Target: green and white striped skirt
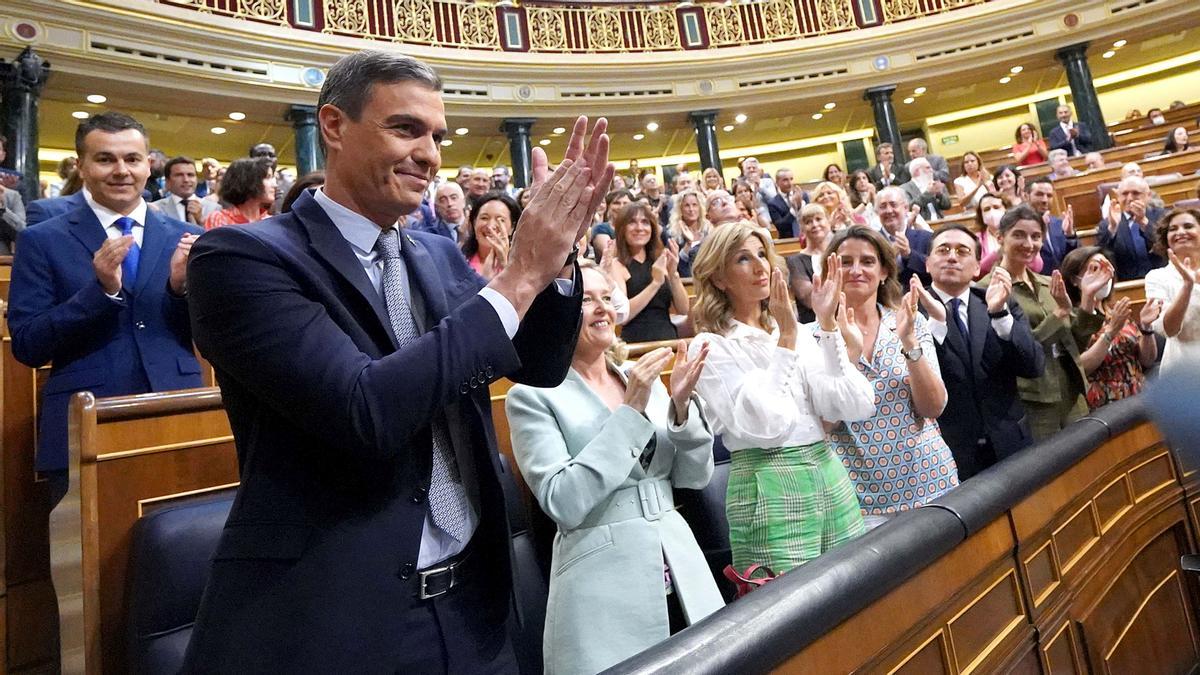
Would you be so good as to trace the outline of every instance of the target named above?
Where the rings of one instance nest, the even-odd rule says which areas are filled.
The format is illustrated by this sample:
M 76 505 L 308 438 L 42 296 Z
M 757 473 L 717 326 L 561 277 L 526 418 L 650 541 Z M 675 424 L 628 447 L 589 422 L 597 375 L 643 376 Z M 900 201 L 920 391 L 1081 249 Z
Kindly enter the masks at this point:
M 741 571 L 754 564 L 766 565 L 777 573 L 783 573 L 864 532 L 864 523 L 854 488 L 842 463 L 824 440 L 810 445 L 769 449 L 745 449 L 732 452 L 726 507 L 734 568 Z

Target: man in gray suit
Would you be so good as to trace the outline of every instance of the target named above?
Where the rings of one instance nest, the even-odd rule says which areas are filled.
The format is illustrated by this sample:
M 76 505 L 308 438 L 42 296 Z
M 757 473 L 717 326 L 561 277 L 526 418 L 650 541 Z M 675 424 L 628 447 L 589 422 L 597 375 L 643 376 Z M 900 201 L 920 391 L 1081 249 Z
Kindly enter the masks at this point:
M 169 218 L 191 223 L 201 227 L 209 214 L 220 209 L 220 204 L 211 200 L 202 200 L 195 195 L 198 181 L 194 160 L 183 156 L 173 158 L 166 163 L 164 171 L 166 178 L 166 196 L 148 205 Z
M 25 213 L 25 207 L 21 196 L 16 188 L 19 180 L 18 174 L 12 173 L 0 174 L 0 255 L 13 255 L 13 245 L 19 233 L 26 228 Z M 0 163 L 6 158 L 6 138 L 0 135 Z
M 944 183 L 950 183 L 949 178 L 950 174 L 948 164 L 945 158 L 939 155 L 928 153 L 928 146 L 925 140 L 918 137 L 909 141 L 908 146 L 908 151 L 910 159 L 925 158 L 933 169 L 934 176 L 937 181 Z

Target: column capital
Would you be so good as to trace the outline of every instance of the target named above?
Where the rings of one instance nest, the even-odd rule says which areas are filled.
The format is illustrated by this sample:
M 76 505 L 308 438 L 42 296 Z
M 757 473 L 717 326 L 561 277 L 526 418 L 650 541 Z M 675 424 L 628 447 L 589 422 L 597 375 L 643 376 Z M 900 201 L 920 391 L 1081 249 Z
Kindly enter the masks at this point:
M 715 125 L 716 118 L 720 111 L 715 109 L 708 110 L 692 111 L 687 114 L 694 125 L 697 124 Z
M 317 109 L 315 105 L 297 104 L 291 104 L 284 116 L 284 120 L 292 122 L 293 128 L 297 128 L 317 124 Z
M 536 122 L 536 118 L 504 118 L 500 126 L 500 131 L 509 135 L 516 134 L 530 134 L 532 127 Z
M 894 91 L 897 89 L 897 85 L 882 85 L 868 88 L 864 91 L 863 100 L 874 100 L 879 99 L 886 100 L 890 100 Z
M 1064 64 L 1070 61 L 1086 60 L 1087 56 L 1086 53 L 1090 43 L 1088 42 L 1082 42 L 1062 48 L 1056 51 L 1055 57 Z
M 39 96 L 49 76 L 50 64 L 33 51 L 31 47 L 27 47 L 9 64 L 0 64 L 3 70 L 6 88 L 20 92 Z

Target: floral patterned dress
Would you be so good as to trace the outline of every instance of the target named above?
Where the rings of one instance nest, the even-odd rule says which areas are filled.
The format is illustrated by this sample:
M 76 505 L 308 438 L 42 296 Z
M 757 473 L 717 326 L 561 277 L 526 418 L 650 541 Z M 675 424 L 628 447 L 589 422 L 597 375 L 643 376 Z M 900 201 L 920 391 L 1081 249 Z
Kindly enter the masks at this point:
M 830 441 L 845 466 L 854 485 L 864 514 L 882 515 L 916 508 L 940 496 L 959 484 L 957 469 L 950 450 L 942 437 L 936 420 L 919 417 L 914 408 L 906 358 L 903 354 L 901 341 L 896 332 L 896 317 L 892 310 L 880 306 L 881 320 L 872 358 L 861 357 L 857 365 L 875 390 L 876 415 L 864 421 L 838 424 L 829 434 Z M 939 372 L 934 342 L 924 317 L 917 315 L 914 329 L 925 358 Z
M 1096 370 L 1088 375 L 1088 386 L 1086 397 L 1089 409 L 1094 410 L 1110 402 L 1126 398 L 1138 393 L 1142 390 L 1145 382 L 1145 376 L 1139 360 L 1140 330 L 1130 321 L 1122 329 L 1113 341 L 1104 360 Z M 1092 337 L 1089 345 L 1095 343 L 1103 331 L 1097 331 Z

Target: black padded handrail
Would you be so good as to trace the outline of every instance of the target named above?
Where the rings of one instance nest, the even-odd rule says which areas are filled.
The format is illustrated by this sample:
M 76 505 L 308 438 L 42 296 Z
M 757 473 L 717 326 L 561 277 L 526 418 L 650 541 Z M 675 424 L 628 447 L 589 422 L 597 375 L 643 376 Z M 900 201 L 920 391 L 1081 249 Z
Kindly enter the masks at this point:
M 1095 450 L 1108 439 L 1147 419 L 1140 396 L 1106 406 L 1042 443 L 1025 450 L 984 471 L 929 506 L 901 514 L 858 539 L 788 573 L 663 642 L 605 671 L 615 674 L 687 673 L 691 674 L 758 673 L 768 672 L 938 559 Z

